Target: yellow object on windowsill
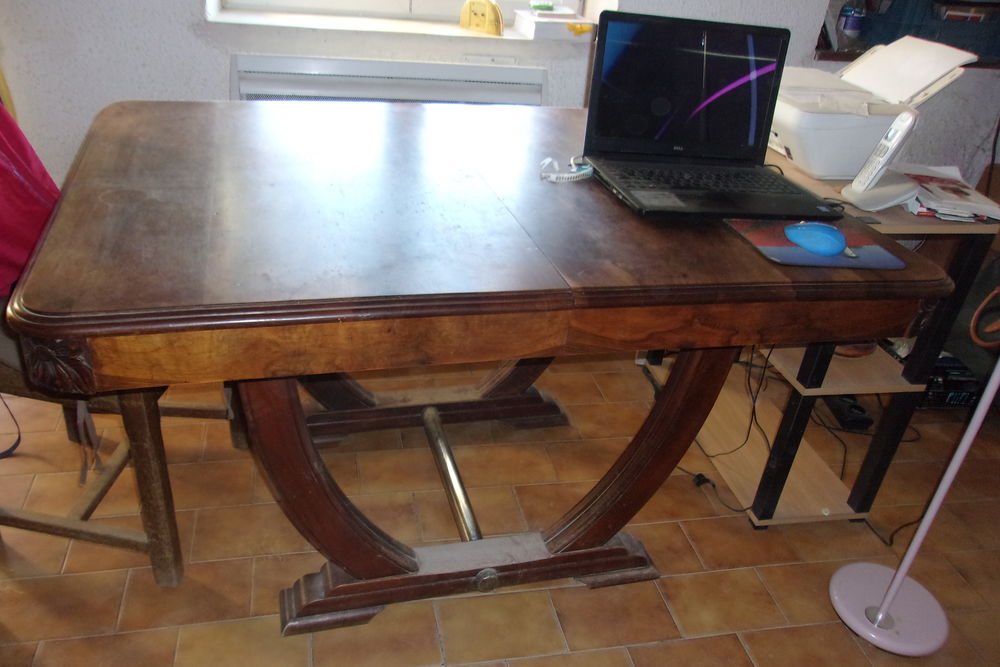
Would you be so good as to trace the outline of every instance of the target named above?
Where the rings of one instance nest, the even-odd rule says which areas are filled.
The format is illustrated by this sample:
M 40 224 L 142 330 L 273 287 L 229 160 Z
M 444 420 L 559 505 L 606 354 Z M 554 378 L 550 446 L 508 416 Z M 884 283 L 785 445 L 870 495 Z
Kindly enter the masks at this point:
M 467 0 L 461 10 L 459 23 L 461 27 L 502 37 L 503 31 L 503 19 L 500 7 L 492 0 Z

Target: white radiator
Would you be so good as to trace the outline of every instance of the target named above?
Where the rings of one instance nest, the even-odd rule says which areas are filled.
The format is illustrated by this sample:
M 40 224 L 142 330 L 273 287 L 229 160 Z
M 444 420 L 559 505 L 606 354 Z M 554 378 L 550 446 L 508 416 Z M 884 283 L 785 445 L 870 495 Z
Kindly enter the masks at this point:
M 231 67 L 231 98 L 245 100 L 363 100 L 495 103 L 543 105 L 546 99 L 546 71 L 542 68 L 512 66 L 377 60 L 311 58 L 275 56 L 233 55 Z

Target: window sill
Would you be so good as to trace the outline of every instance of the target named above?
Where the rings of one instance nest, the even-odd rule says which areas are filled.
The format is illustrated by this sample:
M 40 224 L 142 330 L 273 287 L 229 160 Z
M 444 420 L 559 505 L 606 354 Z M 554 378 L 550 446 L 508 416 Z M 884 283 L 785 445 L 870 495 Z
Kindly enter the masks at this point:
M 403 33 L 447 37 L 460 37 L 497 39 L 496 36 L 466 29 L 455 23 L 419 21 L 361 17 L 235 10 L 222 8 L 220 0 L 209 0 L 206 5 L 206 19 L 211 22 L 246 25 L 359 32 Z M 509 30 L 501 39 L 526 40 L 524 36 Z

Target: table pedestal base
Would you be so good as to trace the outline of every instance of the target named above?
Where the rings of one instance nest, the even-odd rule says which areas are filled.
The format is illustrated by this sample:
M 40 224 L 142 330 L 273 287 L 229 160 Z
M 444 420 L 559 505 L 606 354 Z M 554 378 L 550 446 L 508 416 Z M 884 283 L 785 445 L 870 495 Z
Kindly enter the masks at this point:
M 626 533 L 619 533 L 604 546 L 555 554 L 549 553 L 539 532 L 512 536 L 488 538 L 471 542 L 414 548 L 420 568 L 417 572 L 375 579 L 355 579 L 331 561 L 318 572 L 306 576 L 281 593 L 281 621 L 283 635 L 290 635 L 365 623 L 384 608 L 385 604 L 468 592 L 488 592 L 501 587 L 574 576 L 591 588 L 654 579 L 659 576 L 640 542 Z
M 600 480 L 565 514 L 542 532 L 411 549 L 383 531 L 355 507 L 331 476 L 313 444 L 293 379 L 243 381 L 234 397 L 236 412 L 244 417 L 250 446 L 280 506 L 296 528 L 329 562 L 319 573 L 305 577 L 282 597 L 284 633 L 288 634 L 366 622 L 383 604 L 449 594 L 492 590 L 496 587 L 570 576 L 586 577 L 587 585 L 607 585 L 657 577 L 640 543 L 620 532 L 669 476 L 701 428 L 738 353 L 738 347 L 679 351 L 668 377 L 639 431 Z

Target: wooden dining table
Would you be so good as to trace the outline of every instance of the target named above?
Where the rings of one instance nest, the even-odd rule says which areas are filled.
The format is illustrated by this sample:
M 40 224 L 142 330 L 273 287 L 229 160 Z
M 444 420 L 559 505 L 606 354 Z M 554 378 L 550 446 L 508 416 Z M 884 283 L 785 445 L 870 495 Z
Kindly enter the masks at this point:
M 363 622 L 388 603 L 574 575 L 594 587 L 658 576 L 640 543 L 621 529 L 667 478 L 698 432 L 743 346 L 851 341 L 899 334 L 952 288 L 943 270 L 848 217 L 839 222 L 905 260 L 899 270 L 784 266 L 770 261 L 719 219 L 639 217 L 594 180 L 555 184 L 540 178 L 540 163 L 550 155 L 562 164 L 581 150 L 586 110 L 482 105 L 354 102 L 134 102 L 115 103 L 98 114 L 69 173 L 58 208 L 8 308 L 9 323 L 20 334 L 28 377 L 38 388 L 77 395 L 117 392 L 131 449 L 154 574 L 163 586 L 178 583 L 182 568 L 156 403 L 165 386 L 221 381 L 232 390 L 231 411 L 288 519 L 329 562 L 282 593 L 282 623 L 287 634 Z M 432 435 L 440 422 L 501 418 L 531 426 L 560 419 L 559 408 L 531 385 L 553 357 L 601 351 L 675 350 L 673 366 L 642 427 L 609 471 L 561 518 L 545 530 L 412 548 L 387 534 L 354 507 L 323 464 L 313 443 L 352 430 L 424 423 Z M 496 360 L 499 368 L 461 400 L 438 406 L 384 406 L 351 379 L 351 372 Z M 306 417 L 300 399 L 301 385 L 321 400 L 328 413 Z

